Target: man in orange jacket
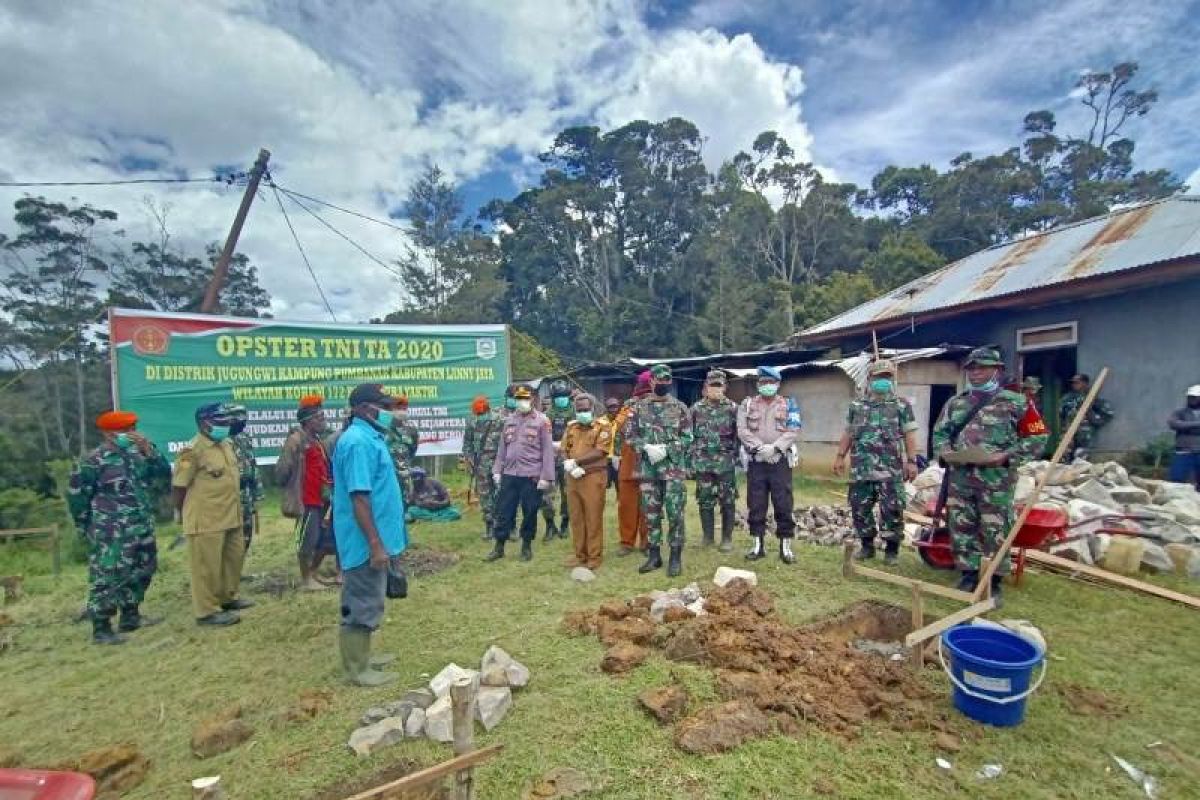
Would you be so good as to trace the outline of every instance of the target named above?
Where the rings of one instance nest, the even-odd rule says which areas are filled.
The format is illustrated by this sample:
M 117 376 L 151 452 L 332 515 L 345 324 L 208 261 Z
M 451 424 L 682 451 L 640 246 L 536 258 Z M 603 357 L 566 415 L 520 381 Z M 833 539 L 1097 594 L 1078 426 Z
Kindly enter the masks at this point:
M 618 521 L 621 546 L 616 554 L 622 557 L 638 551 L 644 551 L 648 545 L 648 527 L 641 511 L 639 481 L 635 478 L 637 453 L 626 441 L 626 426 L 632 413 L 632 402 L 651 392 L 649 370 L 637 376 L 632 398 L 618 411 L 613 423 L 613 463 L 617 468 Z

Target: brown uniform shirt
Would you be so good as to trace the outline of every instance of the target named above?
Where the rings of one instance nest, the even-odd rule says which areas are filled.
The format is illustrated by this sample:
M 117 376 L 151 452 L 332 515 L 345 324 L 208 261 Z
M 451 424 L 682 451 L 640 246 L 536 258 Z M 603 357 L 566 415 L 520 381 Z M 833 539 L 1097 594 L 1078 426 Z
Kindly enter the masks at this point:
M 182 512 L 184 534 L 216 533 L 242 527 L 242 507 L 240 495 L 240 473 L 237 455 L 231 442 L 227 440 L 217 443 L 199 433 L 177 456 L 172 486 L 187 489 Z
M 608 456 L 613 438 L 611 425 L 605 417 L 594 421 L 591 425 L 585 426 L 575 421 L 569 422 L 561 442 L 560 452 L 564 460 L 573 460 L 588 473 L 599 472 L 606 469 Z

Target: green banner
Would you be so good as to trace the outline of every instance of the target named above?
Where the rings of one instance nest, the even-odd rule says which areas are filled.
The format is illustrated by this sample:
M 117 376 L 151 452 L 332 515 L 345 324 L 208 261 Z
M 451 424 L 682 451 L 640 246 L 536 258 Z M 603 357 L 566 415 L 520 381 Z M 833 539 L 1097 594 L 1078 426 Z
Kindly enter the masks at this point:
M 171 456 L 196 435 L 195 408 L 208 402 L 233 402 L 248 407 L 248 430 L 261 463 L 272 463 L 294 422 L 300 396 L 321 394 L 331 426 L 338 424 L 352 389 L 360 383 L 381 383 L 389 393 L 409 398 L 409 417 L 421 432 L 419 455 L 459 454 L 473 398 L 482 394 L 498 406 L 509 381 L 510 356 L 506 325 L 334 325 L 295 323 L 272 320 L 114 309 L 110 316 L 115 407 L 138 413 L 139 429 Z

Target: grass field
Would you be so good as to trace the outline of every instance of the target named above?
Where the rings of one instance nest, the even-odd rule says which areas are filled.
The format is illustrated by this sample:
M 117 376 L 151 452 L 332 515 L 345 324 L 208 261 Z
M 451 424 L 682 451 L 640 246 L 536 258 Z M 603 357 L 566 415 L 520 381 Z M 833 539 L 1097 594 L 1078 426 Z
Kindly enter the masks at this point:
M 636 706 L 636 694 L 676 677 L 702 700 L 715 698 L 712 675 L 703 668 L 673 664 L 656 656 L 625 678 L 611 678 L 597 669 L 604 648 L 594 637 L 568 638 L 558 627 L 563 611 L 709 577 L 722 562 L 743 567 L 744 531 L 732 556 L 687 546 L 682 579 L 637 575 L 637 557 L 609 558 L 593 584 L 574 585 L 562 566 L 567 542 L 535 546 L 535 560 L 525 565 L 514 557 L 486 566 L 477 511 L 472 510 L 461 523 L 413 528 L 415 545 L 457 551 L 463 559 L 447 572 L 413 581 L 408 600 L 392 601 L 376 647 L 399 654 L 400 687 L 372 690 L 343 686 L 336 672 L 337 594 L 250 594 L 258 603 L 236 628 L 199 630 L 190 619 L 185 551 L 167 551 L 144 610 L 169 618 L 118 648 L 93 647 L 86 625 L 73 622 L 85 592 L 85 570 L 73 563 L 58 580 L 35 572 L 46 558 L 22 548 L 0 548 L 0 575 L 25 571 L 28 597 L 3 609 L 15 619 L 10 649 L 0 655 L 0 748 L 19 752 L 25 765 L 56 763 L 97 747 L 124 742 L 136 744 L 153 762 L 147 778 L 128 798 L 187 798 L 189 779 L 220 773 L 231 798 L 303 798 L 334 785 L 346 785 L 403 758 L 427 764 L 449 757 L 450 747 L 409 740 L 359 760 L 344 745 L 363 709 L 423 683 L 449 661 L 474 667 L 488 644 L 498 643 L 530 667 L 534 678 L 502 725 L 477 741 L 506 745 L 500 758 L 477 772 L 480 798 L 517 798 L 528 781 L 557 766 L 575 767 L 592 778 L 596 798 L 787 798 L 817 796 L 860 798 L 1138 798 L 1143 794 L 1113 764 L 1110 753 L 1122 756 L 1159 778 L 1162 798 L 1200 798 L 1200 776 L 1194 763 L 1146 746 L 1163 739 L 1187 754 L 1200 755 L 1200 701 L 1197 696 L 1200 639 L 1197 612 L 1154 599 L 1077 584 L 1058 576 L 1030 574 L 1021 588 L 1009 591 L 1003 615 L 1030 619 L 1045 631 L 1052 653 L 1045 687 L 1031 701 L 1026 724 L 1004 731 L 963 723 L 970 735 L 949 772 L 938 769 L 932 735 L 870 729 L 850 743 L 820 733 L 755 741 L 721 757 L 689 757 L 675 748 L 670 735 Z M 906 604 L 906 592 L 873 582 L 841 580 L 838 550 L 801 545 L 792 568 L 772 557 L 758 565 L 761 582 L 788 621 L 803 623 L 869 596 Z M 191 755 L 188 739 L 200 718 L 238 702 L 257 731 L 250 743 L 204 762 Z M 245 572 L 295 575 L 291 527 L 269 499 Z M 1128 711 L 1103 717 L 1071 712 L 1059 691 L 1069 684 L 1101 690 Z M 306 724 L 282 722 L 276 715 L 312 687 L 333 689 L 333 708 Z M 800 499 L 828 504 L 837 485 L 803 481 Z M 1005 772 L 993 781 L 973 777 L 983 763 L 1000 763 Z M 930 577 L 912 554 L 905 554 L 902 572 Z M 947 698 L 946 680 L 931 670 L 925 679 Z M 699 539 L 695 507 L 689 506 L 690 538 Z M 932 613 L 954 610 L 951 604 L 931 603 Z M 175 531 L 169 526 L 159 533 L 165 547 Z

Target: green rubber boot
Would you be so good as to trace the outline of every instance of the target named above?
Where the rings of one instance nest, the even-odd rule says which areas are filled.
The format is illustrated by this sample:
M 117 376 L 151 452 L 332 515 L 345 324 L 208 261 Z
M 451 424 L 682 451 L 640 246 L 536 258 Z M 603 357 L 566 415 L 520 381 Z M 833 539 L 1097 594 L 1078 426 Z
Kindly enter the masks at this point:
M 394 682 L 399 677 L 395 673 L 381 672 L 372 669 L 370 665 L 370 645 L 371 631 L 362 628 L 350 626 L 340 626 L 339 643 L 345 680 L 353 685 L 369 687 L 375 687 Z

